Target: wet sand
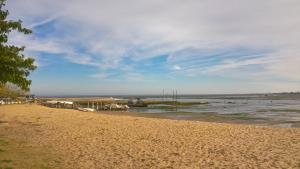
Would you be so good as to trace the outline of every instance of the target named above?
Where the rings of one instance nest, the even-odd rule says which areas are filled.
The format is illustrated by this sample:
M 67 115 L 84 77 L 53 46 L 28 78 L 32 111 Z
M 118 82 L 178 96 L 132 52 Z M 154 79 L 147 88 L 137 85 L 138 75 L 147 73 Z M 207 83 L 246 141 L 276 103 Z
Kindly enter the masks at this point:
M 48 168 L 218 168 L 300 168 L 300 128 L 276 128 L 237 124 L 229 124 L 205 122 L 161 119 L 113 115 L 98 113 L 83 112 L 72 110 L 49 108 L 37 105 L 9 105 L 0 107 L 0 138 L 21 141 L 35 148 L 47 150 L 51 154 L 56 155 L 47 162 Z

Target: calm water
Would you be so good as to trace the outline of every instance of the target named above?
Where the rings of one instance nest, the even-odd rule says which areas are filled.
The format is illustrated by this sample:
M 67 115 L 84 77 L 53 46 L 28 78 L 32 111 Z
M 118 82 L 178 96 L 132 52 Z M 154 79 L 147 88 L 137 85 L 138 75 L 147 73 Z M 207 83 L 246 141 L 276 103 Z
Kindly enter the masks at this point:
M 177 109 L 173 106 L 160 104 L 154 105 L 150 105 L 146 108 L 135 108 L 133 107 L 129 109 L 129 114 L 141 116 L 152 117 L 165 118 L 183 120 L 195 120 L 224 122 L 252 123 L 266 125 L 272 125 L 282 127 L 300 127 L 300 93 L 282 93 L 280 94 L 266 94 L 226 95 L 179 95 L 177 101 L 182 102 L 206 102 L 209 104 L 201 104 L 189 106 L 178 106 Z M 145 100 L 172 101 L 172 96 L 163 98 L 159 95 L 145 96 L 137 96 Z M 112 97 L 126 100 L 136 96 L 118 96 L 75 96 L 78 97 L 87 98 L 94 97 L 92 98 L 103 97 Z
M 244 97 L 239 95 L 235 97 L 222 96 L 210 97 L 206 98 L 202 96 L 198 98 L 194 96 L 189 98 L 188 96 L 183 98 L 179 98 L 178 101 L 183 102 L 208 102 L 208 104 L 203 104 L 188 106 L 177 106 L 177 107 L 159 104 L 155 105 L 150 105 L 146 108 L 130 108 L 129 112 L 136 112 L 154 114 L 159 117 L 160 115 L 168 118 L 175 119 L 186 119 L 191 120 L 196 119 L 200 117 L 211 116 L 241 120 L 250 122 L 255 122 L 268 123 L 281 126 L 282 127 L 300 127 L 300 99 L 290 99 L 287 97 L 280 97 L 275 100 L 268 97 L 255 96 L 251 97 Z M 154 97 L 144 97 L 144 100 L 162 100 L 162 98 Z M 172 100 L 172 98 L 164 98 L 164 100 Z

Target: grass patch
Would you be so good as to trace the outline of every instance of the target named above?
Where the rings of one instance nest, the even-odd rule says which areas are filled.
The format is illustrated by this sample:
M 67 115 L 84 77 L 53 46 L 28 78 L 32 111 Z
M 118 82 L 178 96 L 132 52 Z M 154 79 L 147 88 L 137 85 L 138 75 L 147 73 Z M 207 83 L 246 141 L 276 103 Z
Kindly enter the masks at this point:
M 234 119 L 232 120 L 265 120 L 265 118 L 255 117 L 252 116 L 248 114 L 244 113 L 234 113 L 232 114 L 227 114 L 217 115 L 224 118 Z
M 151 105 L 159 104 L 170 105 L 184 106 L 188 106 L 197 105 L 205 104 L 205 105 L 209 103 L 207 102 L 186 102 L 170 101 L 145 101 L 146 104 Z
M 152 106 L 150 107 L 146 107 L 149 109 L 153 109 L 166 110 L 175 110 L 176 108 L 177 107 L 169 106 Z
M 0 169 L 5 169 L 12 168 L 16 169 L 20 168 L 41 169 L 60 168 L 58 164 L 53 161 L 56 160 L 55 156 L 49 151 L 42 147 L 37 147 L 29 144 L 20 140 L 15 140 L 2 138 L 1 140 L 0 138 L 0 151 L 2 151 L 0 154 Z
M 7 145 L 8 145 L 8 141 L 7 141 L 0 139 L 0 146 Z
M 8 141 L 6 141 L 2 139 L 0 139 L 0 153 L 4 153 L 6 151 L 2 148 L 5 147 L 8 145 Z M 0 159 L 0 161 L 1 161 L 1 160 Z
M 0 163 L 11 163 L 13 161 L 11 160 L 6 159 L 4 160 L 0 160 Z

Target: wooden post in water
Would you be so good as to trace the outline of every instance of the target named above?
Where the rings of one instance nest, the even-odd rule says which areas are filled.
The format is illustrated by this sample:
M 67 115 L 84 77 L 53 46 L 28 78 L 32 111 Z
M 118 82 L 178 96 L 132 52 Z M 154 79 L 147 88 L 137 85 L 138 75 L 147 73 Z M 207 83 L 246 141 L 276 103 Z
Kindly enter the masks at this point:
M 176 103 L 176 113 L 177 111 L 177 102 L 178 104 L 177 99 L 177 89 L 176 91 L 176 97 L 175 95 Z
M 89 107 L 89 100 L 88 102 L 88 109 Z
M 165 98 L 164 94 L 165 96 L 164 92 L 164 88 L 163 91 L 162 101 L 164 101 L 164 96 Z
M 173 93 L 172 97 L 173 105 L 176 106 L 175 99 L 175 92 L 173 88 Z
M 174 103 L 174 88 L 172 91 L 172 100 Z

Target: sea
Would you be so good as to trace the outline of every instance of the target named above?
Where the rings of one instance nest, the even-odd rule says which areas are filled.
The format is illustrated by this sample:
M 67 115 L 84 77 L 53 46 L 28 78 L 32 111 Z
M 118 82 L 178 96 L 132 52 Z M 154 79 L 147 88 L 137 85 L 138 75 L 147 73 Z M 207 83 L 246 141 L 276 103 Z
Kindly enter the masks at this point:
M 155 95 L 157 96 L 146 95 L 136 96 L 144 100 L 170 101 L 187 102 L 199 102 L 199 104 L 184 106 L 174 106 L 159 104 L 150 105 L 147 107 L 134 107 L 128 110 L 131 112 L 141 113 L 143 115 L 152 114 L 153 117 L 157 117 L 180 120 L 193 120 L 222 122 L 245 123 L 252 123 L 260 125 L 269 125 L 281 127 L 300 127 L 300 93 L 279 93 L 277 94 L 252 94 L 208 95 L 179 95 L 176 97 L 172 95 L 166 96 Z M 133 96 L 118 96 L 122 99 L 127 99 Z
M 134 98 L 139 98 L 145 101 L 168 101 L 189 102 L 187 103 L 195 102 L 200 104 L 184 105 L 179 106 L 159 104 L 152 104 L 147 107 L 131 107 L 126 114 L 149 117 L 173 119 L 176 120 L 194 120 L 216 122 L 245 123 L 249 124 L 266 125 L 281 127 L 300 127 L 300 95 L 299 91 L 294 93 L 279 93 L 257 94 L 234 94 L 212 95 L 176 95 L 178 96 L 170 95 L 121 95 L 99 96 L 79 96 L 82 97 L 112 97 L 117 99 L 126 100 Z

